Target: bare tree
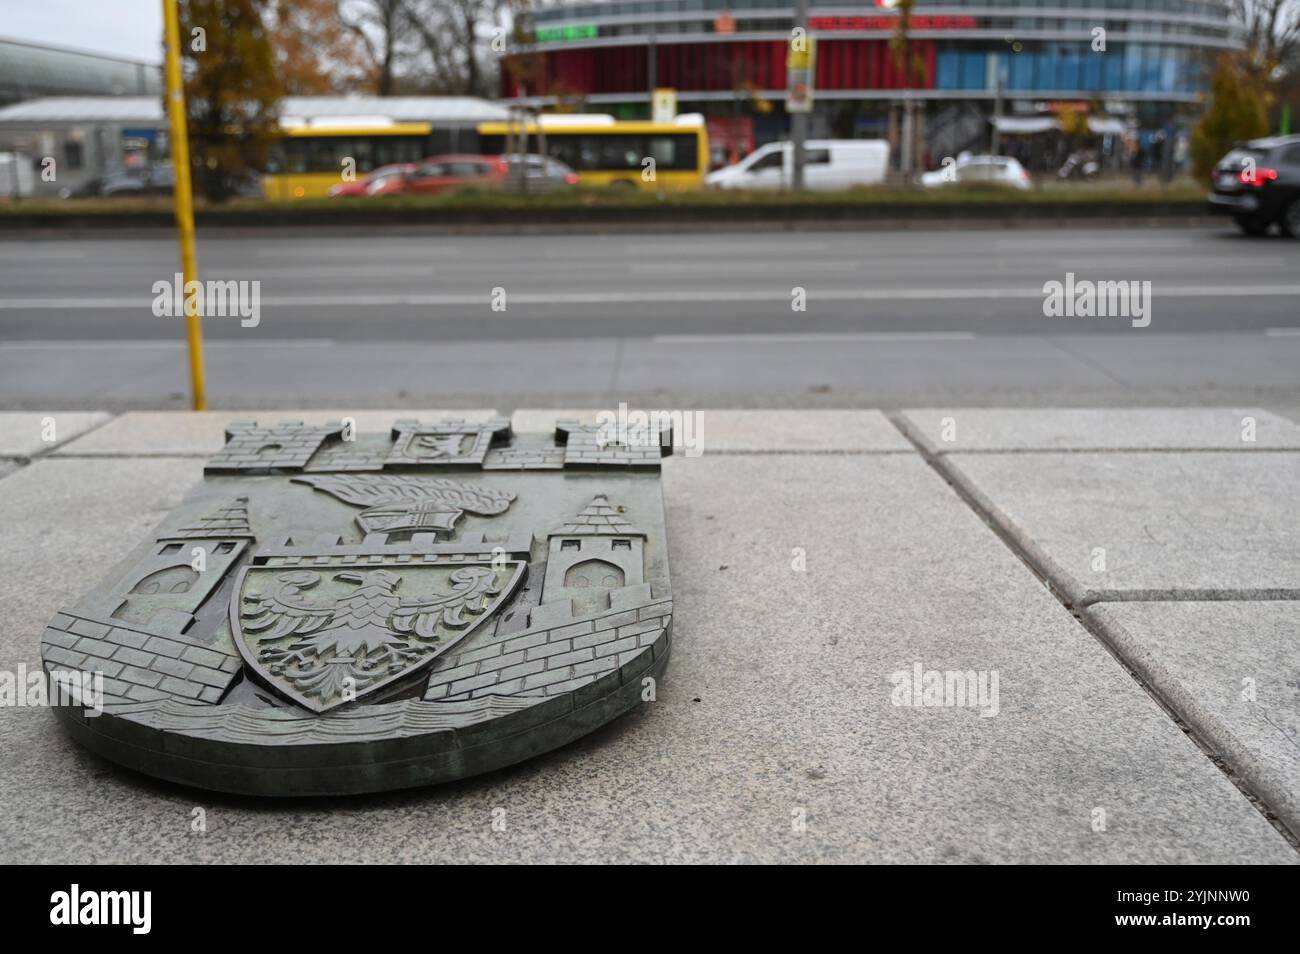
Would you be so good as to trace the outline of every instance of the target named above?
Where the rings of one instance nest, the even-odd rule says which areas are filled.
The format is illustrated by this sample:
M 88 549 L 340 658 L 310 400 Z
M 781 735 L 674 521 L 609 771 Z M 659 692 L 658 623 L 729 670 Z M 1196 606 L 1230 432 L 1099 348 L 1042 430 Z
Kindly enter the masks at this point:
M 394 91 L 397 64 L 403 53 L 403 42 L 411 35 L 412 25 L 405 0 L 341 0 L 338 4 L 338 17 L 344 27 L 361 41 L 375 74 L 376 92 L 382 96 L 391 95 Z
M 483 95 L 491 92 L 486 82 L 485 56 L 495 30 L 505 32 L 500 23 L 500 14 L 507 4 L 502 0 L 402 0 L 407 19 L 418 38 L 432 70 L 432 85 L 441 92 Z
M 1241 33 L 1249 63 L 1267 79 L 1289 64 L 1294 65 L 1294 59 L 1300 46 L 1300 3 L 1295 0 L 1230 0 L 1229 10 Z

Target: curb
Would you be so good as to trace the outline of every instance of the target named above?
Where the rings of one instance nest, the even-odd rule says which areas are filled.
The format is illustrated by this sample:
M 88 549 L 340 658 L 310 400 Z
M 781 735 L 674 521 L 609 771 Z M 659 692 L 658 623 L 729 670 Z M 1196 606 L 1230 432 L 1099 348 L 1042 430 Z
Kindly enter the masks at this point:
M 1043 202 L 1015 205 L 1004 202 L 900 202 L 795 205 L 776 203 L 760 203 L 718 207 L 663 206 L 415 209 L 353 206 L 243 210 L 235 209 L 204 210 L 195 214 L 198 228 L 265 230 L 378 227 L 454 232 L 488 231 L 545 233 L 655 228 L 677 230 L 772 230 L 925 227 L 1031 227 L 1046 223 L 1178 225 L 1210 222 L 1202 199 L 1128 202 Z M 94 213 L 71 211 L 51 214 L 14 212 L 0 217 L 8 230 L 58 234 L 128 230 L 152 231 L 175 228 L 169 212 L 152 210 Z

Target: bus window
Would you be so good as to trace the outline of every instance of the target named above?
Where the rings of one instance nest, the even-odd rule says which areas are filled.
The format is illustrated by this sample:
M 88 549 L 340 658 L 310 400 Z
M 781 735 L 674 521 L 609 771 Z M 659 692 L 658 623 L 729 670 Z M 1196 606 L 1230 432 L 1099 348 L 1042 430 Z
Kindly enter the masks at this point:
M 625 131 L 615 126 L 596 129 L 571 129 L 556 127 L 545 131 L 545 151 L 548 156 L 565 164 L 580 174 L 641 172 L 644 159 L 652 158 L 658 171 L 691 174 L 678 177 L 681 185 L 688 185 L 702 174 L 699 165 L 701 157 L 701 132 L 686 130 Z M 500 153 L 507 148 L 505 136 L 495 131 L 480 134 L 480 147 L 486 153 Z M 543 151 L 536 130 L 530 130 L 525 151 L 517 141 L 514 147 L 517 152 L 539 153 Z
M 580 147 L 581 143 L 577 137 L 569 136 L 547 136 L 547 154 L 576 170 L 581 168 L 582 158 Z
M 355 168 L 357 172 L 368 172 L 377 167 L 373 159 L 373 140 L 367 137 L 358 137 L 353 144 L 354 150 L 351 156 L 355 161 Z
M 344 137 L 336 138 L 315 138 L 304 140 L 306 154 L 303 172 L 316 172 L 331 171 L 339 166 L 341 158 L 352 153 L 352 139 Z
M 645 154 L 642 138 L 634 135 L 609 136 L 604 155 L 607 169 L 638 169 Z
M 602 147 L 605 143 L 600 139 L 593 138 L 584 140 L 579 140 L 578 163 L 575 168 L 583 170 L 593 170 L 602 168 Z
M 608 170 L 617 171 L 639 169 L 646 154 L 646 144 L 645 137 L 634 134 L 603 134 L 587 140 L 583 145 L 582 158 L 585 168 L 596 170 Z
M 656 167 L 661 170 L 686 171 L 693 171 L 697 169 L 697 137 L 692 134 L 670 134 L 650 137 L 647 153 L 655 159 Z
M 372 159 L 374 167 L 417 161 L 425 156 L 423 139 L 417 137 L 377 136 L 369 140 L 373 150 Z
M 670 136 L 655 136 L 650 138 L 648 153 L 654 159 L 657 168 L 668 169 L 675 168 L 677 149 L 676 137 Z

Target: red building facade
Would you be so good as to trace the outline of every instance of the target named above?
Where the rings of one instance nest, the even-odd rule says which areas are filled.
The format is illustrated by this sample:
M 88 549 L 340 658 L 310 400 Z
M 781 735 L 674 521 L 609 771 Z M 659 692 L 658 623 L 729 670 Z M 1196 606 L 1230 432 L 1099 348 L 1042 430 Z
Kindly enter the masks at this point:
M 526 69 L 512 69 L 509 60 L 501 73 L 501 96 L 512 99 L 525 95 L 536 96 L 583 94 L 644 93 L 651 81 L 649 64 L 652 53 L 648 45 L 540 50 L 531 54 Z M 780 40 L 732 40 L 706 42 L 658 43 L 654 48 L 656 85 L 700 92 L 732 92 L 738 89 L 777 90 L 785 87 L 787 42 Z M 890 52 L 887 39 L 820 39 L 817 44 L 816 87 L 819 91 L 870 89 L 898 90 L 907 85 Z M 923 76 L 910 83 L 912 89 L 928 89 L 934 86 L 936 45 L 932 40 L 917 40 L 913 46 L 925 67 Z

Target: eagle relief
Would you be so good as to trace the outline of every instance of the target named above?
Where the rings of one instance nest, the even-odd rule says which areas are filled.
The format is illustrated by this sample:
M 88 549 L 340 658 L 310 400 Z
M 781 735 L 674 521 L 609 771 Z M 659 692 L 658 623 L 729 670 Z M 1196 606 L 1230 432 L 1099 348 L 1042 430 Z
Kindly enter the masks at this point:
M 658 466 L 672 439 L 645 447 L 603 443 L 596 426 L 561 421 L 548 433 L 515 433 L 505 418 L 478 422 L 401 420 L 387 433 L 354 435 L 342 424 L 229 424 L 225 449 L 207 464 L 204 480 L 111 577 L 52 620 L 42 640 L 43 666 L 52 677 L 64 670 L 103 690 L 57 712 L 73 737 L 111 759 L 165 778 L 223 791 L 268 795 L 337 794 L 432 784 L 488 771 L 565 744 L 646 700 L 668 665 L 672 616 Z
M 231 626 L 244 661 L 278 690 L 313 712 L 323 712 L 404 679 L 471 633 L 478 623 L 489 618 L 521 581 L 527 564 L 499 556 L 488 563 L 446 562 L 411 565 L 410 557 L 424 557 L 424 548 L 409 543 L 414 533 L 451 533 L 464 511 L 489 516 L 504 513 L 516 495 L 442 478 L 379 474 L 310 475 L 293 479 L 365 508 L 355 519 L 369 537 L 382 535 L 386 544 L 407 540 L 409 548 L 390 547 L 379 563 L 332 563 L 326 574 L 310 569 L 282 570 L 284 557 L 242 569 L 236 587 L 241 599 L 231 604 Z M 299 559 L 314 562 L 348 558 L 336 545 L 304 551 Z
M 286 695 L 313 711 L 321 712 L 387 685 L 426 665 L 485 619 L 520 580 L 525 565 L 512 561 L 500 566 L 416 567 L 403 573 L 361 566 L 331 571 L 322 587 L 322 574 L 312 570 L 245 570 L 239 588 L 242 609 L 232 622 L 244 660 Z

